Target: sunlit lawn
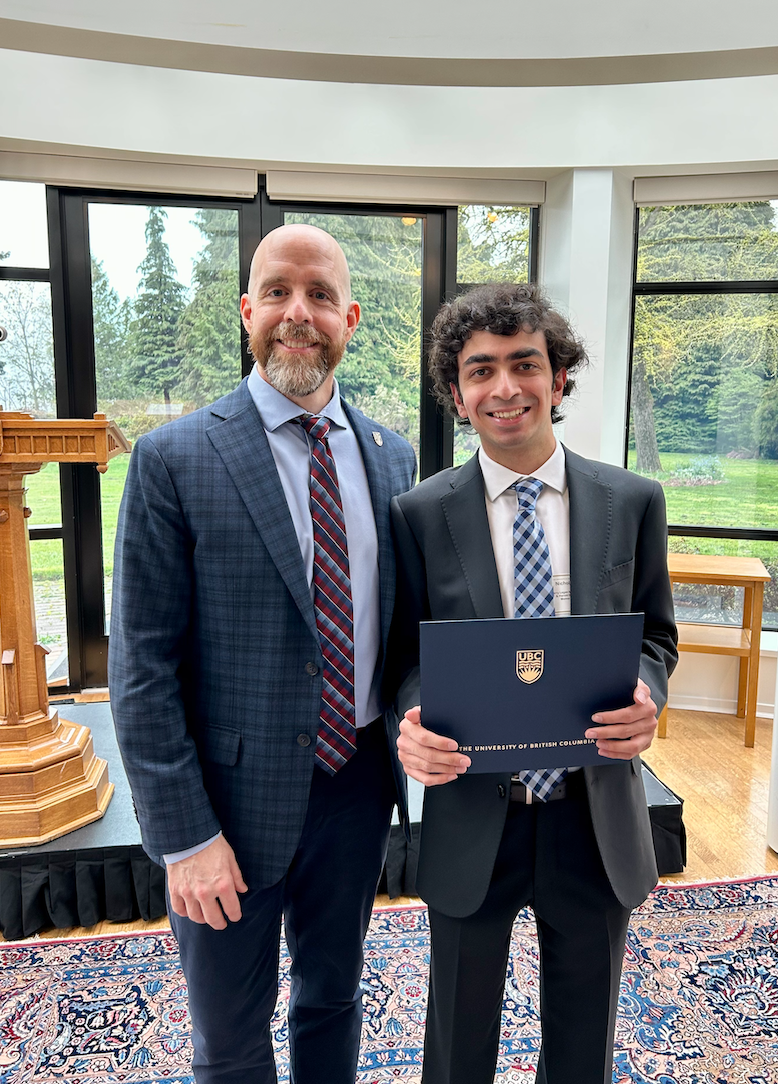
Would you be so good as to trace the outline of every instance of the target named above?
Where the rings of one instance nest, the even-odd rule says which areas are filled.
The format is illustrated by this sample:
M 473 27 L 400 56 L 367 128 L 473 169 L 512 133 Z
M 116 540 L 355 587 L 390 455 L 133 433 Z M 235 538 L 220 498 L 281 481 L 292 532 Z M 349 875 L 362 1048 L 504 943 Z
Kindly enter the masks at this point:
M 667 485 L 674 471 L 687 466 L 696 456 L 690 454 L 666 453 L 660 456 L 664 472 L 656 476 L 664 487 L 669 522 L 679 524 L 766 528 L 778 528 L 778 461 L 760 459 L 742 460 L 717 457 L 726 479 L 719 484 L 676 486 Z M 634 465 L 634 455 L 630 455 L 630 465 Z
M 103 552 L 106 575 L 112 573 L 114 544 L 119 507 L 129 464 L 130 455 L 120 455 L 110 461 L 107 472 L 100 479 L 102 502 Z M 30 526 L 61 524 L 59 477 L 56 465 L 50 464 L 38 474 L 28 477 L 27 504 L 32 508 L 32 515 L 29 521 Z M 31 549 L 34 579 L 50 579 L 62 576 L 62 543 L 58 540 L 38 540 L 33 543 Z

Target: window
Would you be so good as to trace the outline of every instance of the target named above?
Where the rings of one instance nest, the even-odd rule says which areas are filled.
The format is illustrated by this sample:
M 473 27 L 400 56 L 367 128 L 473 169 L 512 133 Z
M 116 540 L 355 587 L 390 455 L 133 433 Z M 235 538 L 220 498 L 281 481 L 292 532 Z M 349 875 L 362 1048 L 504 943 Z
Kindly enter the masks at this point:
M 0 345 L 0 403 L 4 410 L 21 411 L 39 418 L 56 418 L 56 400 L 47 217 L 45 185 L 0 180 L 0 324 L 8 335 Z M 37 473 L 25 476 L 27 503 L 32 513 L 28 522 L 31 544 L 31 560 L 38 640 L 49 650 L 46 662 L 48 679 L 51 684 L 68 685 L 68 649 L 63 560 L 60 467 L 50 462 Z
M 764 626 L 778 628 L 778 202 L 761 202 L 640 208 L 638 214 L 628 466 L 658 479 L 664 487 L 671 533 L 670 547 L 675 551 L 760 557 L 773 578 L 765 588 Z M 738 601 L 730 589 L 693 589 L 682 584 L 675 593 L 678 616 L 687 620 L 739 624 Z
M 209 404 L 235 387 L 241 379 L 241 344 L 238 211 L 224 208 L 130 204 L 115 202 L 88 202 L 90 278 L 97 409 L 115 421 L 129 441 L 175 418 Z M 110 617 L 113 553 L 118 513 L 130 456 L 116 456 L 100 479 L 106 631 Z

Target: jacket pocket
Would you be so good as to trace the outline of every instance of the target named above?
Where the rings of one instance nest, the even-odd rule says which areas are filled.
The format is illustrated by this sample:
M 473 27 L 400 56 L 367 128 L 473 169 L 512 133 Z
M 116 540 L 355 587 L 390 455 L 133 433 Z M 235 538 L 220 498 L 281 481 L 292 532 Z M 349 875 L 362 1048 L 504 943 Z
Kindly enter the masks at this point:
M 600 590 L 608 587 L 623 580 L 632 578 L 634 571 L 634 557 L 628 561 L 615 566 L 604 573 L 602 579 L 600 586 Z
M 208 761 L 226 766 L 233 766 L 237 763 L 241 742 L 241 735 L 239 731 L 217 726 L 208 726 L 203 733 L 198 743 L 202 756 Z

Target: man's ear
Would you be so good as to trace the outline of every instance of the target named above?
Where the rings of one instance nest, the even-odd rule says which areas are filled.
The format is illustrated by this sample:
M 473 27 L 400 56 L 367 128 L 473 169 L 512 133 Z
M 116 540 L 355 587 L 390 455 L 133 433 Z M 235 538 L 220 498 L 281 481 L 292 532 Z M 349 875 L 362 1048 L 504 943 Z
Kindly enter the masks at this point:
M 346 332 L 345 339 L 347 343 L 352 337 L 359 323 L 361 314 L 361 308 L 358 302 L 352 300 L 349 304 L 346 315 Z
M 552 387 L 552 405 L 557 406 L 561 404 L 563 399 L 565 386 L 567 379 L 567 370 L 564 368 L 560 368 L 555 375 Z
M 449 386 L 457 412 L 460 418 L 468 422 L 468 415 L 460 394 L 458 386 L 454 382 L 450 382 Z
M 251 332 L 251 315 L 252 311 L 251 306 L 251 302 L 248 294 L 242 294 L 240 301 L 240 306 L 241 318 L 244 328 L 249 335 Z

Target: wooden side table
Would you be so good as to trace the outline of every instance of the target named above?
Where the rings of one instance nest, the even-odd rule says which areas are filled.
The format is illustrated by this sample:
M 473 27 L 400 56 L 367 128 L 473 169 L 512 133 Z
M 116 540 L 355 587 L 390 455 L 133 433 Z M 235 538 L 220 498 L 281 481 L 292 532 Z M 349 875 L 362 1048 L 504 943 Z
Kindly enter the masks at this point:
M 756 558 L 669 553 L 668 564 L 671 583 L 688 583 L 742 587 L 744 591 L 743 619 L 741 627 L 678 622 L 679 650 L 700 653 L 736 656 L 740 659 L 738 688 L 737 717 L 745 720 L 745 747 L 754 747 L 764 582 L 769 582 L 770 577 L 761 561 Z M 667 706 L 659 716 L 658 737 L 666 737 Z

